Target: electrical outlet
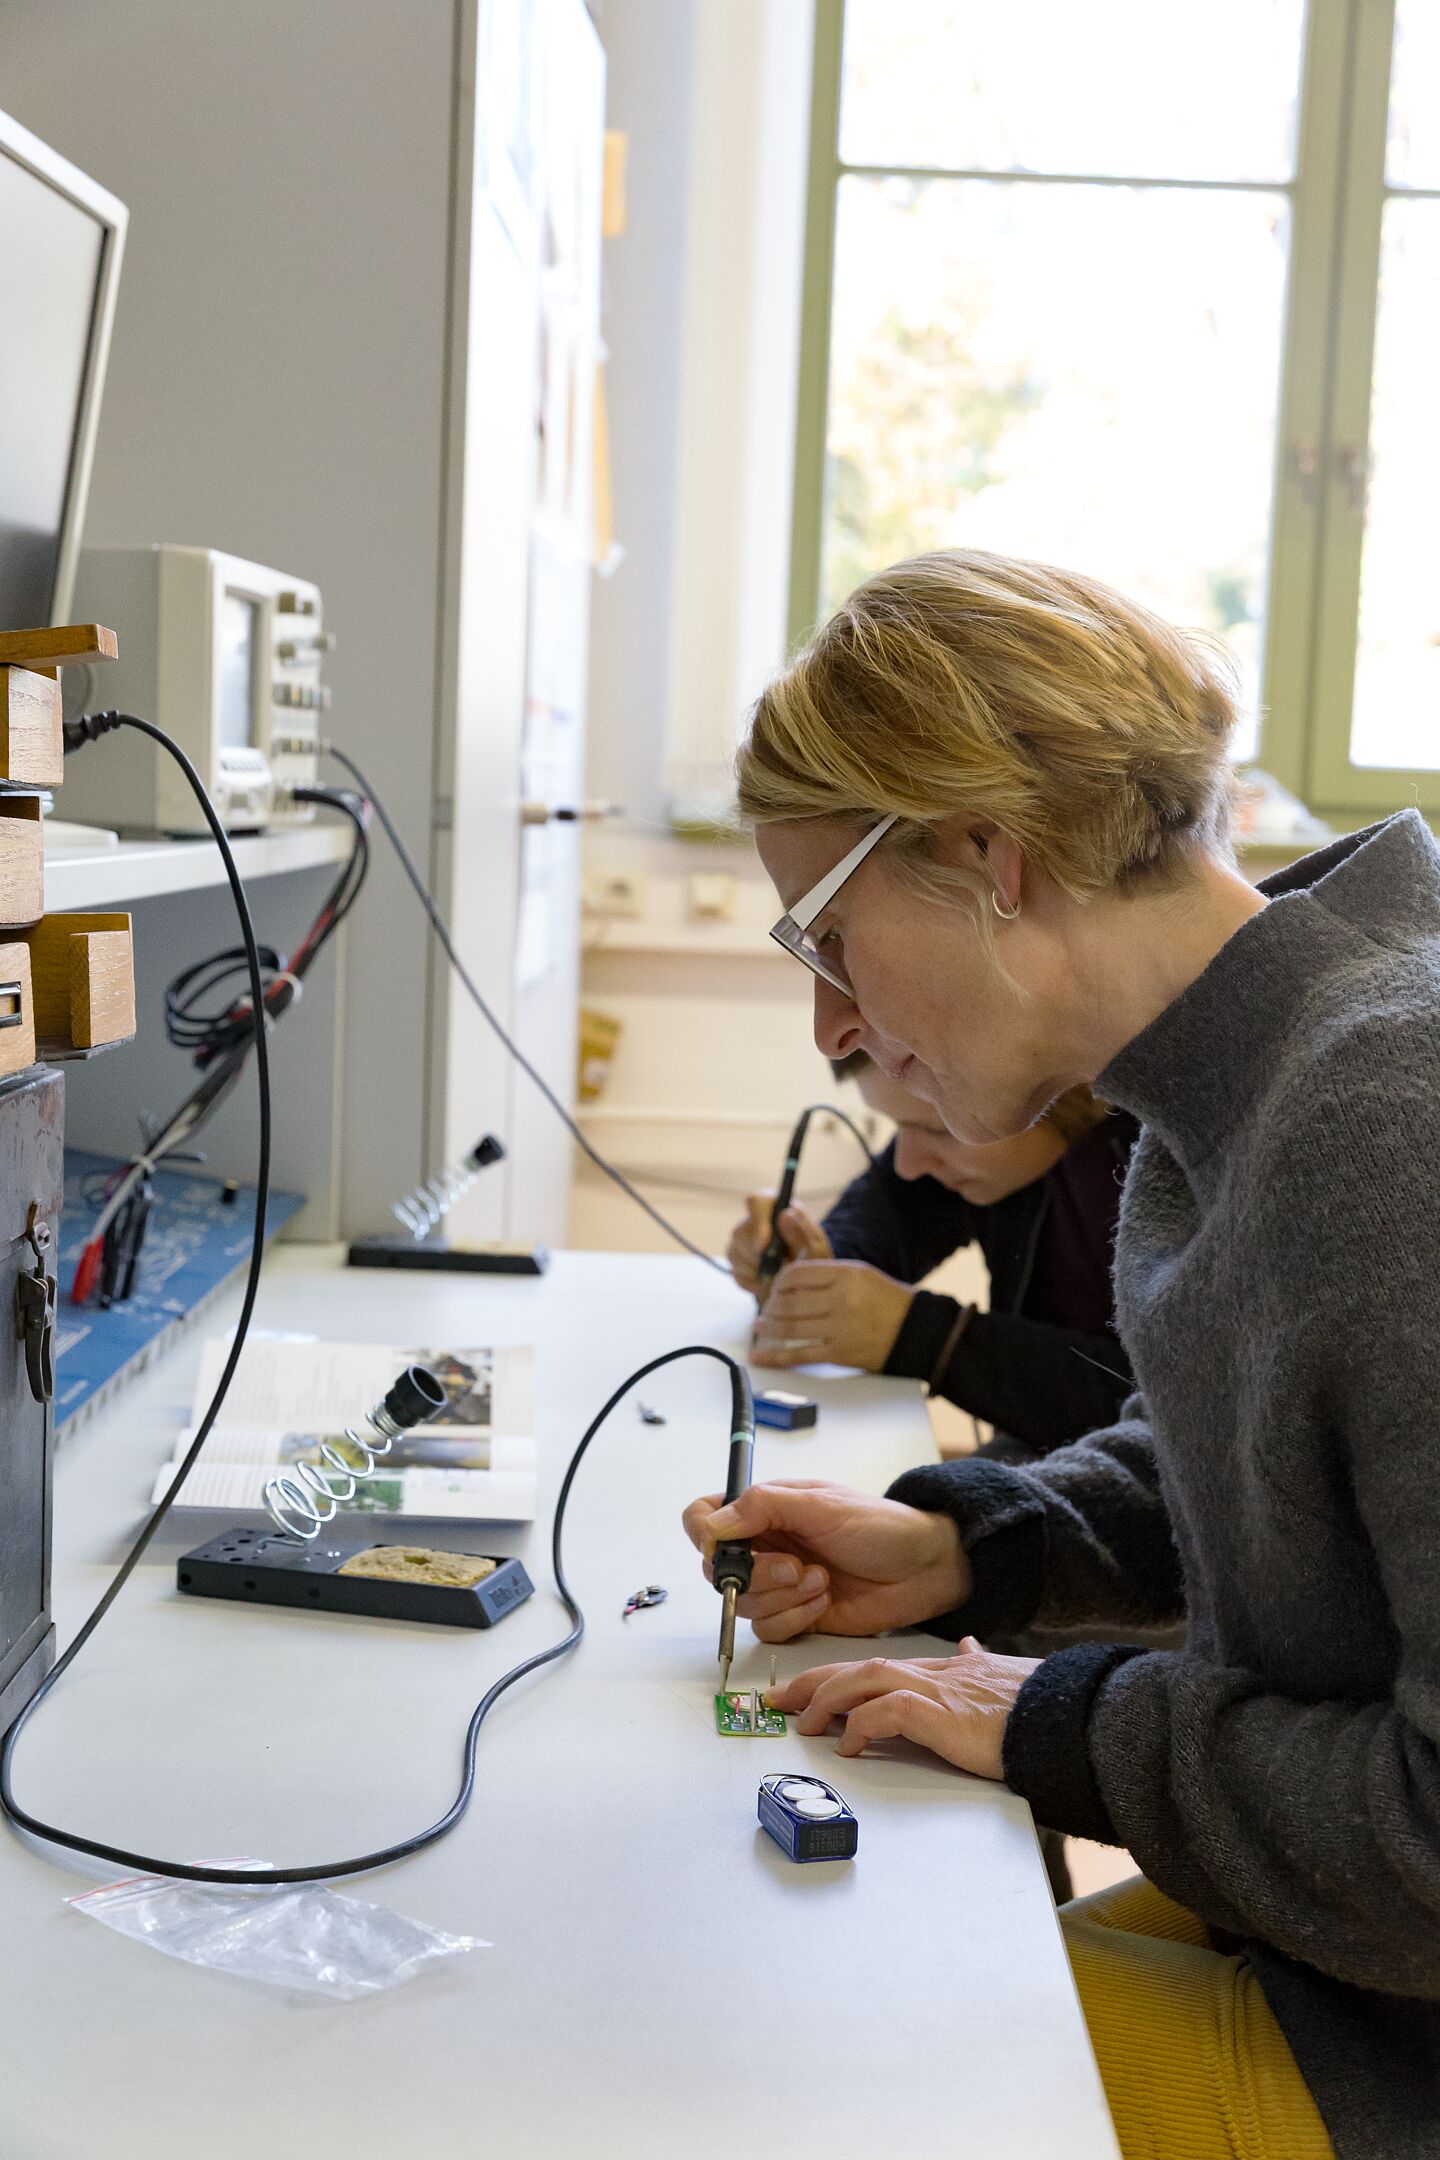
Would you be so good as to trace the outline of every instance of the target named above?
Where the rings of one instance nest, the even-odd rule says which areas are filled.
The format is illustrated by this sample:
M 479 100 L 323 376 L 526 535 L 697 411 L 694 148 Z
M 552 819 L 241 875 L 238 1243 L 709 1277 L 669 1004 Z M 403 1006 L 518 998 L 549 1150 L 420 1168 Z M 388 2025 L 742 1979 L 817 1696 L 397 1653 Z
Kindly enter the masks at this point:
M 693 919 L 732 922 L 736 913 L 737 882 L 733 874 L 700 873 L 691 875 L 687 881 L 688 911 Z
M 647 883 L 642 872 L 616 868 L 587 874 L 585 881 L 585 908 L 590 915 L 637 920 L 645 915 L 647 902 Z

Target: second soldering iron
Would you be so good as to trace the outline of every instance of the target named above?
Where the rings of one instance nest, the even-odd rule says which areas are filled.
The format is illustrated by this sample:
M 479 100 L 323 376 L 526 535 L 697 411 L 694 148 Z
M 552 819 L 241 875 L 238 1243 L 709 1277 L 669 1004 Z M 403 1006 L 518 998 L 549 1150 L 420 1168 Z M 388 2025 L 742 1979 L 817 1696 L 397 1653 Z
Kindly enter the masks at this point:
M 758 1264 L 756 1293 L 758 1301 L 763 1304 L 770 1285 L 791 1256 L 780 1228 L 781 1218 L 792 1203 L 802 1148 L 811 1116 L 818 1105 L 811 1105 L 804 1109 L 797 1120 L 788 1145 L 780 1182 L 771 1214 L 771 1236 Z

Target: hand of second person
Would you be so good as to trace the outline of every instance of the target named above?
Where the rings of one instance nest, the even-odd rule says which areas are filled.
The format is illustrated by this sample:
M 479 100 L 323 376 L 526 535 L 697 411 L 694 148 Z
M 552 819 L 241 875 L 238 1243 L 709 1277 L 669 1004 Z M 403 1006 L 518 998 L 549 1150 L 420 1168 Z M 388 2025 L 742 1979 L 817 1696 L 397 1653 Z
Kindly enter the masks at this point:
M 814 1667 L 767 1693 L 767 1700 L 778 1710 L 798 1714 L 797 1731 L 805 1735 L 821 1735 L 835 1718 L 843 1719 L 845 1728 L 837 1743 L 837 1753 L 854 1757 L 870 1743 L 901 1736 L 920 1744 L 960 1768 L 996 1780 L 1003 1779 L 1003 1735 L 1015 1701 L 1039 1660 L 988 1652 L 974 1637 L 965 1637 L 951 1658 L 878 1659 Z
M 751 1193 L 746 1198 L 746 1214 L 732 1231 L 726 1257 L 739 1287 L 759 1296 L 758 1265 L 771 1239 L 775 1193 Z M 796 1203 L 781 1213 L 778 1225 L 788 1259 L 829 1259 L 832 1250 L 827 1234 L 802 1205 Z
M 973 1577 L 955 1525 L 949 1518 L 823 1481 L 779 1481 L 751 1486 L 730 1506 L 713 1494 L 692 1503 L 683 1517 L 687 1533 L 709 1562 L 716 1544 L 728 1539 L 749 1540 L 754 1552 L 751 1588 L 737 1606 L 762 1641 L 783 1641 L 813 1629 L 858 1636 L 921 1623 L 965 1604 L 973 1593 Z
M 824 1362 L 850 1365 L 877 1372 L 884 1368 L 915 1296 L 913 1289 L 863 1262 L 803 1259 L 792 1262 L 781 1270 L 753 1326 L 750 1359 L 759 1366 L 782 1367 Z

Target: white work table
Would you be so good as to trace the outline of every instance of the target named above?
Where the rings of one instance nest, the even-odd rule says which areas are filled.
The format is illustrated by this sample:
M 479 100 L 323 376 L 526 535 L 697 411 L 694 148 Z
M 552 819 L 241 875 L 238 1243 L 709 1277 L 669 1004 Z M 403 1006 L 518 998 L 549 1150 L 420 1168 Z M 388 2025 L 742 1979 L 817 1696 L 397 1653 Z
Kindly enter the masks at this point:
M 0 1829 L 0 2153 L 12 2160 L 371 2160 L 393 2152 L 459 2160 L 701 2160 L 746 2151 L 915 2160 L 1115 2160 L 1116 2149 L 1025 1804 L 903 1745 L 873 1759 L 837 1760 L 832 1739 L 720 1739 L 712 1722 L 718 1604 L 679 1528 L 682 1503 L 724 1481 L 729 1397 L 723 1369 L 696 1359 L 649 1377 L 637 1391 L 668 1423 L 645 1426 L 629 1397 L 594 1441 L 571 1499 L 564 1557 L 588 1624 L 580 1650 L 506 1696 L 483 1729 L 472 1809 L 450 1838 L 407 1863 L 336 1887 L 492 1945 L 395 1991 L 347 2005 L 201 1971 L 113 1934 L 62 1901 L 120 1871 L 59 1856 Z M 330 1248 L 285 1246 L 267 1262 L 257 1325 L 404 1346 L 534 1342 L 542 1504 L 536 1524 L 431 1539 L 523 1556 L 537 1595 L 494 1630 L 477 1633 L 181 1598 L 174 1558 L 222 1526 L 214 1516 L 175 1517 L 20 1745 L 16 1793 L 41 1816 L 145 1852 L 305 1863 L 368 1849 L 421 1828 L 450 1802 L 468 1713 L 490 1680 L 564 1631 L 549 1572 L 549 1511 L 569 1451 L 609 1390 L 646 1357 L 691 1341 L 742 1350 L 749 1301 L 695 1260 L 560 1254 L 543 1280 L 344 1271 Z M 146 1492 L 186 1413 L 201 1341 L 197 1332 L 61 1447 L 56 1490 L 56 1601 L 62 1644 L 91 1605 L 143 1516 Z M 877 1490 L 932 1448 L 918 1389 L 859 1376 L 805 1384 L 822 1402 L 815 1432 L 758 1436 L 756 1475 L 830 1476 Z M 833 1777 L 861 1823 L 856 1861 L 795 1867 L 757 1828 L 754 1797 L 762 1773 L 793 1766 Z M 814 1637 L 779 1652 L 782 1674 L 853 1650 Z M 768 1678 L 769 1655 L 742 1625 L 734 1684 Z M 667 1586 L 669 1602 L 621 1622 L 626 1595 L 649 1582 Z M 234 1298 L 201 1331 L 230 1323 Z

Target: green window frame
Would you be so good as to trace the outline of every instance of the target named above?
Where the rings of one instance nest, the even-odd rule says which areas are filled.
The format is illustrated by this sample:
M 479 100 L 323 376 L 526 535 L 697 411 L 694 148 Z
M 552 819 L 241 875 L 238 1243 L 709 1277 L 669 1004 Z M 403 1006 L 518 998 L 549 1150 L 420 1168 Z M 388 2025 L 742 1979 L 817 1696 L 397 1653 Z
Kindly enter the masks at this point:
M 1440 772 L 1356 767 L 1351 750 L 1381 226 L 1387 196 L 1440 197 L 1440 190 L 1386 188 L 1385 166 L 1396 0 L 1307 0 L 1295 172 L 1288 188 L 1292 219 L 1278 405 L 1258 762 L 1321 814 L 1357 823 L 1407 802 L 1440 814 Z M 830 332 L 838 187 L 847 172 L 875 173 L 843 162 L 839 150 L 845 0 L 815 0 L 815 36 L 795 460 L 788 632 L 793 647 L 813 628 L 819 607 L 824 532 Z M 962 176 L 926 166 L 927 178 Z

